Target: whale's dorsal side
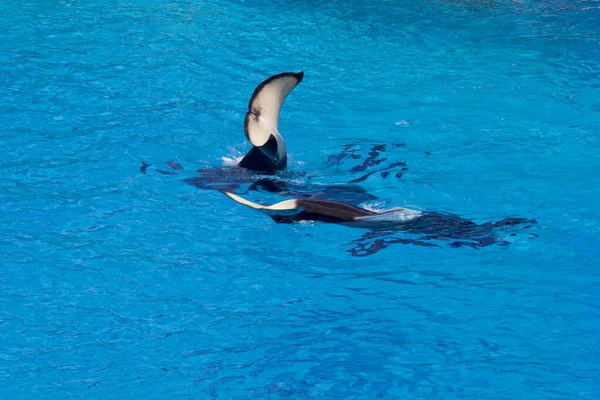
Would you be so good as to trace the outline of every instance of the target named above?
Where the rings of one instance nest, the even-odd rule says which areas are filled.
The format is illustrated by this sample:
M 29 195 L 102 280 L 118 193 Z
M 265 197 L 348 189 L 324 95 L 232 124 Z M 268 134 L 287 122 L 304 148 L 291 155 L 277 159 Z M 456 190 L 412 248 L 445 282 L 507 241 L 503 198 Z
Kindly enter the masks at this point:
M 281 107 L 286 97 L 303 78 L 303 73 L 286 72 L 272 76 L 261 83 L 254 91 L 250 100 L 244 126 L 246 137 L 254 147 L 249 152 L 238 165 L 244 168 L 259 171 L 272 171 L 282 169 L 287 166 L 287 152 L 284 140 L 278 130 L 278 120 Z

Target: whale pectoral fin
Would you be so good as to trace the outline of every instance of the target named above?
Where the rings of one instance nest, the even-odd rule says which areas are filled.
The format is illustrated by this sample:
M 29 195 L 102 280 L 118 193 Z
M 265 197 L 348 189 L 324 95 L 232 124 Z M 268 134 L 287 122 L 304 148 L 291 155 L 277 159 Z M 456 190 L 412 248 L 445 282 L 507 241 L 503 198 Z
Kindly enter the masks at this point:
M 294 216 L 304 211 L 304 208 L 298 206 L 296 200 L 288 200 L 268 206 L 267 206 L 252 202 L 230 192 L 223 192 L 226 196 L 239 203 L 248 207 L 261 211 L 278 221 L 277 217 L 289 217 Z
M 233 193 L 224 191 L 222 193 L 238 203 L 254 209 L 261 210 L 266 207 L 260 204 L 252 202 L 241 197 Z

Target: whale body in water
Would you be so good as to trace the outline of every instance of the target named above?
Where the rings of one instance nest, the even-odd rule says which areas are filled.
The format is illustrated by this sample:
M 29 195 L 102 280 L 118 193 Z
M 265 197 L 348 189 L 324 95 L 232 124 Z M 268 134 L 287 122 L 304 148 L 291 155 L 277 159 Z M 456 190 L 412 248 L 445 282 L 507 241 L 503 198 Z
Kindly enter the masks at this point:
M 336 201 L 308 199 L 291 199 L 270 205 L 264 205 L 252 202 L 230 192 L 222 192 L 227 196 L 238 203 L 264 213 L 277 223 L 297 223 L 305 221 L 314 221 L 339 224 L 350 227 L 368 229 L 368 233 L 364 234 L 359 240 L 355 240 L 356 247 L 348 251 L 356 256 L 370 255 L 394 243 L 413 244 L 422 246 L 435 247 L 439 241 L 450 241 L 451 247 L 484 247 L 496 243 L 507 244 L 506 240 L 499 240 L 495 232 L 515 226 L 530 227 L 536 221 L 523 218 L 506 218 L 495 223 L 489 222 L 479 224 L 453 214 L 430 211 L 421 211 L 404 208 L 396 208 L 379 212 Z M 393 235 L 400 232 L 418 236 L 415 238 L 397 237 Z
M 385 149 L 385 145 L 373 145 L 368 156 L 363 163 L 352 168 L 351 172 L 363 172 L 363 176 L 345 183 L 333 184 L 312 183 L 311 177 L 301 172 L 287 170 L 288 160 L 287 148 L 283 137 L 279 131 L 279 115 L 284 102 L 288 95 L 304 79 L 304 72 L 281 72 L 259 83 L 251 95 L 244 121 L 244 133 L 252 147 L 236 165 L 197 170 L 195 176 L 183 179 L 186 183 L 201 189 L 227 191 L 244 194 L 250 191 L 266 192 L 301 198 L 322 199 L 333 199 L 355 205 L 377 198 L 355 183 L 362 182 L 375 173 L 380 172 L 382 177 L 387 177 L 391 170 L 401 170 L 394 174 L 398 179 L 407 168 L 404 162 L 393 163 L 384 168 L 368 171 L 370 167 L 376 167 L 386 159 L 379 156 Z M 334 164 L 346 158 L 361 158 L 357 155 L 349 152 L 347 147 L 338 155 L 330 156 L 328 163 Z M 169 169 L 156 169 L 159 173 L 172 175 L 180 173 L 183 168 L 178 163 L 168 162 Z M 150 165 L 143 163 L 141 170 L 145 172 Z
M 363 163 L 352 168 L 351 172 L 361 171 L 365 174 L 361 177 L 342 184 L 315 184 L 310 182 L 310 177 L 298 172 L 286 171 L 288 160 L 286 144 L 279 130 L 279 116 L 283 103 L 292 90 L 304 79 L 303 71 L 278 73 L 260 83 L 252 93 L 244 121 L 244 132 L 252 147 L 236 166 L 203 169 L 196 171 L 196 176 L 184 179 L 185 182 L 198 188 L 220 191 L 238 203 L 263 212 L 278 223 L 293 223 L 305 221 L 317 221 L 367 229 L 367 233 L 355 242 L 357 247 L 349 251 L 356 256 L 372 254 L 393 243 L 409 243 L 424 246 L 437 246 L 436 241 L 451 241 L 450 245 L 456 247 L 464 246 L 479 247 L 501 242 L 493 232 L 498 229 L 521 225 L 527 228 L 536 221 L 522 218 L 508 218 L 495 223 L 478 224 L 453 214 L 396 208 L 378 213 L 360 206 L 365 202 L 377 199 L 356 183 L 361 182 L 378 171 L 385 180 L 392 169 L 401 168 L 394 176 L 400 177 L 407 168 L 404 162 L 391 163 L 388 167 L 369 171 L 387 159 L 379 157 L 386 145 L 374 145 Z M 239 196 L 250 191 L 267 192 L 293 198 L 271 205 L 263 205 L 249 201 Z M 346 158 L 359 158 L 346 147 L 340 155 L 330 156 L 328 162 L 337 163 Z M 164 174 L 176 174 L 183 169 L 179 164 L 169 162 L 170 171 L 156 170 Z M 398 231 L 419 236 L 416 238 L 393 237 Z M 143 163 L 142 172 L 150 165 Z

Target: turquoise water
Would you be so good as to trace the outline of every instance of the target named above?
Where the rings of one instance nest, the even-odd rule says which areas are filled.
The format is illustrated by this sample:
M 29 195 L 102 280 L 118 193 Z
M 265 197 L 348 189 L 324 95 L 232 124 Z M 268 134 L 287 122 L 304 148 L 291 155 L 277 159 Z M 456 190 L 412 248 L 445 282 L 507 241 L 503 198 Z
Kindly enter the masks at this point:
M 596 1 L 376 1 L 370 2 L 192 1 L 22 1 L 0 1 L 0 171 L 0 399 L 117 398 L 326 399 L 596 399 L 600 398 L 600 202 L 600 3 Z M 386 177 L 377 172 L 357 184 L 377 198 L 366 205 L 376 209 L 403 207 L 452 213 L 479 223 L 517 217 L 537 220 L 532 228 L 496 233 L 507 243 L 478 248 L 394 243 L 367 257 L 353 257 L 351 251 L 365 231 L 331 224 L 275 224 L 267 216 L 236 204 L 215 191 L 201 190 L 185 181 L 249 150 L 242 128 L 247 102 L 256 85 L 274 73 L 304 70 L 305 80 L 287 97 L 279 127 L 286 140 L 295 184 L 336 184 L 361 178 L 367 171 L 356 170 L 376 146 L 384 165 L 405 162 Z M 176 175 L 139 172 L 142 160 L 158 167 L 174 161 L 185 168 Z M 277 200 L 274 196 L 253 192 L 253 200 Z M 355 155 L 334 163 L 345 150 Z

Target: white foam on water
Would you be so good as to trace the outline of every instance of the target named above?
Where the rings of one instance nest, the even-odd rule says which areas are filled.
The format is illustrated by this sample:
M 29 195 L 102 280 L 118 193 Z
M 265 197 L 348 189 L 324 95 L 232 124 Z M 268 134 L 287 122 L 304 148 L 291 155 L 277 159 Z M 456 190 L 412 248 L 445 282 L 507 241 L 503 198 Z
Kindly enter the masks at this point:
M 366 209 L 366 210 L 374 212 L 379 213 L 385 212 L 391 210 L 384 208 L 388 205 L 385 202 L 381 201 L 373 201 L 366 203 L 362 204 L 362 208 Z
M 235 157 L 231 156 L 224 156 L 220 158 L 223 162 L 223 165 L 227 167 L 236 166 L 243 158 L 243 156 Z
M 402 222 L 409 221 L 420 216 L 422 213 L 419 211 L 409 209 L 401 208 L 394 208 L 394 209 L 376 214 L 357 218 L 355 219 L 365 222 Z

